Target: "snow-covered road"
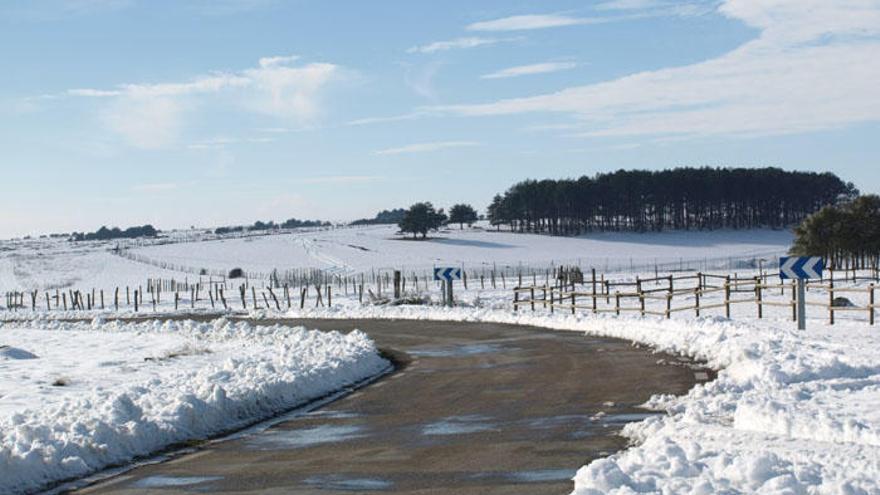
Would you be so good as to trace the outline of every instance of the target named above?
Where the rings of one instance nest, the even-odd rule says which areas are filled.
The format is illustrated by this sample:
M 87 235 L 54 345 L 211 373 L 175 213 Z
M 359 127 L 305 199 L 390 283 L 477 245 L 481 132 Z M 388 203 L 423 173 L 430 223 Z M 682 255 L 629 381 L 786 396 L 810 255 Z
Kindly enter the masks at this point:
M 625 339 L 651 346 L 657 350 L 702 359 L 720 371 L 716 380 L 696 387 L 683 397 L 656 396 L 647 405 L 668 414 L 628 425 L 623 432 L 634 441 L 634 447 L 583 467 L 575 478 L 575 495 L 651 493 L 674 494 L 754 493 L 795 494 L 880 494 L 880 333 L 861 322 L 844 322 L 832 327 L 813 322 L 806 332 L 796 330 L 791 323 L 777 320 L 732 321 L 717 317 L 662 320 L 651 318 L 553 315 L 478 308 L 382 307 L 351 307 L 320 311 L 306 311 L 307 317 L 422 319 L 446 321 L 480 321 L 528 325 Z M 288 317 L 298 317 L 300 312 L 290 311 Z

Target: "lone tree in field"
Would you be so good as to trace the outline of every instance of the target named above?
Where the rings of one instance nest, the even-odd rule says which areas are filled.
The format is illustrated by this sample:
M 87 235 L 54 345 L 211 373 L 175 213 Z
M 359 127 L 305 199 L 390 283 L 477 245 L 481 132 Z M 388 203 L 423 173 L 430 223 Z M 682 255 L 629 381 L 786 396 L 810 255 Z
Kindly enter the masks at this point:
M 467 224 L 470 226 L 478 220 L 478 215 L 475 209 L 471 206 L 467 204 L 456 204 L 450 209 L 449 218 L 449 223 L 457 223 L 460 225 L 460 229 L 463 229 L 463 224 Z
M 431 230 L 436 230 L 448 219 L 442 209 L 436 210 L 430 202 L 421 202 L 413 205 L 407 210 L 405 216 L 398 224 L 401 231 L 405 233 L 413 233 L 414 240 L 421 233 L 422 239 L 426 238 L 427 232 Z

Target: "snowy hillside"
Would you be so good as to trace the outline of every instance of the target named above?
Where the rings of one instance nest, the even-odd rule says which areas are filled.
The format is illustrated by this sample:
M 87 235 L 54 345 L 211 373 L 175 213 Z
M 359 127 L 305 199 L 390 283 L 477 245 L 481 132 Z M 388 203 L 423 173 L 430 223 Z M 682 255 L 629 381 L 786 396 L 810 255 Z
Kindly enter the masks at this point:
M 673 263 L 683 260 L 723 259 L 776 254 L 787 250 L 792 238 L 788 231 L 759 230 L 755 231 L 675 232 L 642 234 L 622 233 L 604 233 L 571 238 L 494 231 L 490 230 L 449 228 L 425 241 L 414 241 L 396 235 L 397 226 L 374 226 L 246 239 L 163 245 L 133 250 L 152 259 L 196 267 L 227 269 L 235 265 L 253 271 L 294 268 L 318 268 L 350 273 L 378 268 L 429 267 L 439 264 L 491 265 L 546 264 L 563 262 L 588 264 L 615 269 L 627 268 L 630 263 Z
M 694 263 L 707 269 L 736 267 L 737 263 L 753 263 L 755 258 L 773 259 L 789 249 L 792 233 L 774 230 L 599 234 L 570 238 L 473 229 L 449 228 L 425 241 L 412 241 L 396 236 L 396 226 L 373 226 L 369 227 L 295 231 L 274 235 L 216 240 L 216 236 L 172 235 L 173 243 L 133 247 L 127 251 L 143 261 L 135 261 L 114 254 L 117 242 L 73 243 L 58 240 L 6 241 L 0 245 L 0 291 L 67 288 L 104 289 L 145 284 L 147 278 L 198 280 L 201 269 L 223 273 L 235 267 L 264 274 L 291 269 L 315 268 L 334 273 L 351 274 L 386 268 L 425 270 L 437 265 L 464 265 L 471 268 L 498 266 L 548 266 L 552 263 L 576 264 L 606 272 L 652 271 L 657 264 L 660 270 L 675 270 L 682 264 Z

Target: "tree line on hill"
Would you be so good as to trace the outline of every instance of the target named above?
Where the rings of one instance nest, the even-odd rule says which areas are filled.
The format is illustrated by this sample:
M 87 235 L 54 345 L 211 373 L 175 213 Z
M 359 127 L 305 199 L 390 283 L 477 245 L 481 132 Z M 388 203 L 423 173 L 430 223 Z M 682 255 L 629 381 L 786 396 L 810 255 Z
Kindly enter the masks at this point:
M 826 265 L 835 268 L 876 268 L 880 259 L 880 195 L 865 195 L 848 202 L 836 205 L 828 205 L 809 217 L 795 229 L 796 238 L 790 254 L 799 256 L 820 256 L 824 258 Z
M 218 235 L 240 232 L 251 231 L 266 231 L 280 229 L 309 228 L 320 227 L 327 227 L 332 223 L 318 220 L 299 220 L 295 218 L 291 218 L 280 224 L 277 224 L 273 221 L 264 222 L 262 221 L 257 221 L 253 224 L 249 226 L 230 226 L 218 227 L 213 232 Z
M 397 224 L 405 217 L 407 210 L 402 208 L 387 210 L 383 210 L 377 214 L 374 218 L 368 219 L 367 218 L 355 220 L 349 224 L 353 226 L 374 225 Z
M 832 173 L 790 172 L 775 168 L 680 168 L 659 171 L 627 170 L 563 180 L 526 180 L 513 185 L 502 195 L 496 195 L 488 209 L 488 218 L 494 226 L 509 225 L 511 230 L 558 235 L 573 235 L 596 231 L 632 231 L 639 232 L 672 230 L 779 228 L 797 224 L 826 205 L 836 205 L 854 198 L 859 193 L 851 183 L 846 183 Z
M 109 240 L 118 239 L 125 239 L 149 237 L 157 237 L 158 231 L 150 224 L 142 226 L 132 227 L 122 230 L 117 227 L 109 228 L 103 226 L 95 232 L 85 233 L 73 232 L 70 238 L 74 241 Z

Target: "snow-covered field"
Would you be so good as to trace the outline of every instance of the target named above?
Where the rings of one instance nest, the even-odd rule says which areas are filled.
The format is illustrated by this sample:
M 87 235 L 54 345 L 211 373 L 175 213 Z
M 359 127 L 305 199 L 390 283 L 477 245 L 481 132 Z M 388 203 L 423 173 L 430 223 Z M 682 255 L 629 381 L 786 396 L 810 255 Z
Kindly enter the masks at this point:
M 147 279 L 197 280 L 202 269 L 224 273 L 235 267 L 264 274 L 292 269 L 315 268 L 333 273 L 352 274 L 387 268 L 426 270 L 438 265 L 464 266 L 471 269 L 511 266 L 531 266 L 548 267 L 552 264 L 577 264 L 585 268 L 594 267 L 603 272 L 651 271 L 656 264 L 662 270 L 689 266 L 704 269 L 733 266 L 763 258 L 770 260 L 787 251 L 792 237 L 789 232 L 768 230 L 742 231 L 595 234 L 574 238 L 566 238 L 475 229 L 450 228 L 421 243 L 401 239 L 393 225 L 313 231 L 293 231 L 275 235 L 217 240 L 216 236 L 180 235 L 172 233 L 171 238 L 179 242 L 145 246 L 125 241 L 73 243 L 54 239 L 38 239 L 23 241 L 0 241 L 0 291 L 48 290 L 71 288 L 85 290 L 145 285 Z M 118 256 L 112 251 L 119 245 L 123 248 L 132 243 L 129 253 L 149 262 L 140 262 Z M 176 265 L 184 270 L 163 269 L 162 265 Z
M 277 326 L 259 327 L 219 320 L 212 323 L 176 322 L 110 323 L 97 320 L 92 323 L 0 323 L 0 493 L 28 492 L 64 479 L 78 477 L 187 441 L 204 438 L 242 427 L 355 384 L 387 370 L 391 364 L 380 357 L 372 341 L 362 332 L 343 334 Z
M 423 268 L 446 264 L 472 266 L 577 263 L 612 270 L 626 269 L 631 264 L 676 263 L 682 260 L 708 260 L 725 261 L 729 258 L 758 257 L 786 252 L 793 236 L 787 231 L 759 230 L 754 231 L 676 232 L 646 234 L 618 233 L 593 234 L 579 237 L 556 237 L 496 231 L 482 228 L 461 230 L 451 227 L 425 241 L 413 241 L 396 235 L 397 227 L 385 225 L 253 238 L 153 246 L 135 249 L 135 253 L 157 260 L 188 266 L 212 269 L 227 269 L 238 265 L 247 271 L 268 272 L 273 269 L 316 268 L 345 273 L 354 273 L 377 268 Z

